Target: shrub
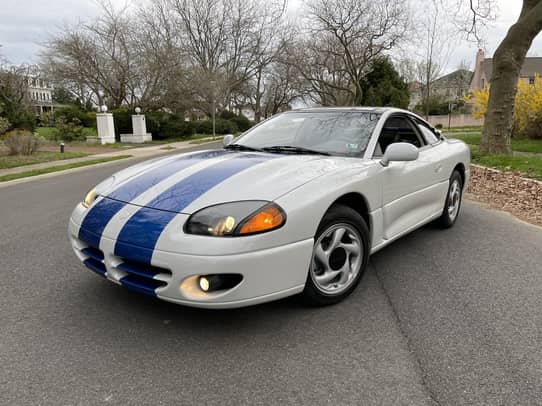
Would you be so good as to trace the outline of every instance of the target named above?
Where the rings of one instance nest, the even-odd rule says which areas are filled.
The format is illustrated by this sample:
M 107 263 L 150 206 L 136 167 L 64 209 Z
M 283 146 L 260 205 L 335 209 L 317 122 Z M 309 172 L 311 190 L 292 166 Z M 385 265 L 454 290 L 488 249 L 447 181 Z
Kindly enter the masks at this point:
M 216 134 L 228 134 L 237 132 L 238 128 L 235 122 L 229 120 L 219 119 L 221 118 L 215 120 L 215 130 Z M 193 122 L 194 128 L 196 133 L 201 134 L 212 134 L 213 130 L 213 125 L 212 120 L 198 120 Z
M 56 127 L 54 135 L 55 140 L 61 140 L 67 142 L 71 142 L 75 140 L 81 140 L 85 138 L 83 132 L 83 128 L 80 124 L 82 123 L 76 117 L 70 121 L 67 121 L 61 117 L 56 120 Z
M 11 119 L 11 127 L 19 129 L 24 129 L 33 132 L 36 126 L 36 117 L 34 113 L 30 111 L 25 111 L 18 114 Z
M 518 88 L 514 103 L 513 134 L 514 137 L 525 137 L 533 139 L 542 139 L 542 81 L 539 76 L 535 76 L 535 84 L 529 84 L 520 80 L 518 84 Z M 465 100 L 472 103 L 474 107 L 473 116 L 476 118 L 483 118 L 487 110 L 489 95 L 489 87 L 484 88 L 486 89 L 474 91 L 472 95 L 465 98 Z
M 10 155 L 30 155 L 38 149 L 39 145 L 39 139 L 35 136 L 28 130 L 20 130 L 19 129 L 8 132 L 4 138 L 4 143 L 8 149 Z
M 85 112 L 80 109 L 79 107 L 71 105 L 72 106 L 67 106 L 56 109 L 54 113 L 55 121 L 59 119 L 59 118 L 63 118 L 67 123 L 77 118 L 82 123 L 85 118 Z
M 215 130 L 217 134 L 232 134 L 238 132 L 238 128 L 236 123 L 235 122 L 230 120 L 218 119 L 215 124 Z
M 7 132 L 11 126 L 11 124 L 7 118 L 1 117 L 0 118 L 0 135 L 1 135 Z
M 163 123 L 159 132 L 159 137 L 163 138 L 178 137 L 187 137 L 195 133 L 194 127 L 192 122 L 183 120 L 174 116 L 170 116 L 168 120 Z
M 81 124 L 85 127 L 94 128 L 96 128 L 97 125 L 96 120 L 96 113 L 94 112 L 84 112 L 84 113 L 80 119 L 81 120 Z
M 42 127 L 54 127 L 55 125 L 55 119 L 54 112 L 48 111 L 50 112 L 45 112 L 40 115 L 39 121 L 39 125 Z
M 230 120 L 236 117 L 236 114 L 228 110 L 223 110 L 217 117 L 225 120 Z
M 133 130 L 132 129 L 131 115 L 133 114 L 129 109 L 125 108 L 120 108 L 109 111 L 113 114 L 115 128 L 115 132 L 117 139 L 120 139 L 120 134 L 131 134 Z
M 253 123 L 245 116 L 242 114 L 238 114 L 240 115 L 235 116 L 229 120 L 236 124 L 238 131 L 244 132 L 245 131 L 252 127 Z
M 196 133 L 201 134 L 212 134 L 213 125 L 211 120 L 195 120 L 197 121 L 193 121 L 194 128 Z
M 443 129 L 443 124 L 439 123 L 437 124 L 436 124 L 435 128 L 438 129 Z

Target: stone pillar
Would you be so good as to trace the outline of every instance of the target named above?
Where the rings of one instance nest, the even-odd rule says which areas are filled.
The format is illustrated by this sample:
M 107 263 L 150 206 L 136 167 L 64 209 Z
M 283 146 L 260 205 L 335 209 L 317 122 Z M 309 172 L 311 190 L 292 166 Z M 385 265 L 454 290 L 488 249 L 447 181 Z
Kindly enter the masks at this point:
M 132 120 L 133 134 L 121 134 L 121 142 L 126 143 L 143 143 L 148 141 L 152 141 L 152 135 L 149 133 L 147 133 L 146 126 L 145 116 L 140 114 L 141 110 L 138 106 L 135 110 L 137 114 L 132 115 Z
M 107 108 L 104 106 L 102 106 L 102 113 L 96 113 L 97 127 L 98 139 L 101 144 L 106 144 L 115 143 L 115 133 L 113 116 L 111 113 L 107 113 Z

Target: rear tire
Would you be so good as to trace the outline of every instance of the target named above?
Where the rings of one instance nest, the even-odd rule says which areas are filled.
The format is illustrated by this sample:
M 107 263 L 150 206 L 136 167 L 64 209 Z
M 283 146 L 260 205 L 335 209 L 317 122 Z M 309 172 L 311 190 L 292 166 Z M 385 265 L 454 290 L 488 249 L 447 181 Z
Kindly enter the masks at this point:
M 364 220 L 355 210 L 343 205 L 335 205 L 329 209 L 321 221 L 315 236 L 315 241 L 308 276 L 302 296 L 306 303 L 320 306 L 338 303 L 347 297 L 358 285 L 367 267 L 370 250 L 369 243 L 369 230 Z
M 441 216 L 436 221 L 437 225 L 442 228 L 449 228 L 454 225 L 459 215 L 461 205 L 463 188 L 463 183 L 462 178 L 458 171 L 454 170 L 449 181 L 449 188 L 446 196 L 445 205 Z

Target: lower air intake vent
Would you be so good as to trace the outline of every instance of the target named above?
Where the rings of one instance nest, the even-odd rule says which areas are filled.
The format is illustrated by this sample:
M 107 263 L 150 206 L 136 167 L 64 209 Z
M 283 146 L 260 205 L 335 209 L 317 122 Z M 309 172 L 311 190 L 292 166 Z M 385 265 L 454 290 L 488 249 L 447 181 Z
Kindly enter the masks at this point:
M 128 274 L 121 278 L 120 281 L 122 285 L 132 290 L 150 295 L 155 295 L 155 289 L 166 286 L 172 274 L 169 270 L 129 260 L 123 259 L 123 262 L 116 266 L 117 269 Z

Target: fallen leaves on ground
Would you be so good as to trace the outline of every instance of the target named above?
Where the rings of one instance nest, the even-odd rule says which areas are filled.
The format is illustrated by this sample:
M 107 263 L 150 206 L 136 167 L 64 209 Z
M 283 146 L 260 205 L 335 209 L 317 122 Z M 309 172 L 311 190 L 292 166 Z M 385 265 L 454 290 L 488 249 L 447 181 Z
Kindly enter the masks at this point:
M 467 190 L 469 197 L 486 204 L 493 208 L 508 212 L 525 221 L 542 226 L 542 183 L 532 180 L 524 178 L 511 172 L 503 172 L 488 168 L 476 166 L 471 166 L 471 176 Z

